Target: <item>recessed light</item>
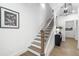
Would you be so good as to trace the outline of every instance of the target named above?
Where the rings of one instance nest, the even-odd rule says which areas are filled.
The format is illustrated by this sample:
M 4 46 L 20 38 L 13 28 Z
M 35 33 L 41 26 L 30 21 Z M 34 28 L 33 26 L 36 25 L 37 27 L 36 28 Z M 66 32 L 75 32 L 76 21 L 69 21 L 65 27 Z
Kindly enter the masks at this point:
M 45 4 L 43 3 L 41 4 L 42 8 L 45 8 Z

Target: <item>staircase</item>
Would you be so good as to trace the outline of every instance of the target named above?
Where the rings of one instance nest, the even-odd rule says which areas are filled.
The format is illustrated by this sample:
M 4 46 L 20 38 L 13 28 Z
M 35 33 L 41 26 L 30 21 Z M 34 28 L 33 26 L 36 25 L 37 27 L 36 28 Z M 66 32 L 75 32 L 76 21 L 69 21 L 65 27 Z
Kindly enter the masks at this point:
M 44 36 L 43 34 L 44 37 L 42 37 L 42 32 L 40 31 L 37 36 L 32 43 L 30 47 L 28 47 L 28 51 L 27 51 L 20 55 L 21 56 L 40 56 L 43 51 L 44 54 L 44 49 L 46 45 L 51 32 L 52 28 L 53 28 L 54 20 L 52 18 L 52 20 L 48 26 L 45 30 L 41 30 L 45 32 L 43 32 Z M 42 40 L 43 38 L 44 40 L 45 41 Z

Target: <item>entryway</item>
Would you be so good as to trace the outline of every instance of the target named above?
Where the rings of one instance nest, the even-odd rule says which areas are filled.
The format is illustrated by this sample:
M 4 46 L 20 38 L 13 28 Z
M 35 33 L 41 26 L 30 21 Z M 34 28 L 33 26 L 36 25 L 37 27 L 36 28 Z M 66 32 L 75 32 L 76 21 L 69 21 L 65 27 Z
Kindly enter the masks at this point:
M 79 50 L 77 46 L 78 46 L 78 41 L 77 34 L 78 26 L 77 28 L 78 24 L 78 21 L 76 20 L 72 20 L 70 21 L 65 21 L 65 28 L 64 26 L 65 30 L 64 32 L 65 34 L 65 41 L 62 41 L 60 46 L 55 46 L 55 48 L 51 51 L 50 56 L 79 56 Z

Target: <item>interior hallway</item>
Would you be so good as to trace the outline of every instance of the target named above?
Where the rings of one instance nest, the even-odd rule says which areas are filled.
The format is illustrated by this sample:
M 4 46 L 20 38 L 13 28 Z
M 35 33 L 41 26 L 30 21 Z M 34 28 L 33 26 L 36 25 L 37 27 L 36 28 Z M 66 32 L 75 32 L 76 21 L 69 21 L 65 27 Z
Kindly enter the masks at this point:
M 61 46 L 59 47 L 55 47 L 50 54 L 50 56 L 79 56 L 79 49 L 77 49 L 77 41 L 74 39 L 66 38 L 66 41 L 61 43 Z

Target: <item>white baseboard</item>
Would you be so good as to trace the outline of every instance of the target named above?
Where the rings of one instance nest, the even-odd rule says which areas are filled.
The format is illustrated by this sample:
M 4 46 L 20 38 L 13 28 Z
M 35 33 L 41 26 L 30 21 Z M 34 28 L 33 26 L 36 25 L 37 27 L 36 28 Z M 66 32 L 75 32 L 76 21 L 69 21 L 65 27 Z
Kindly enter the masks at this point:
M 18 52 L 12 54 L 9 56 L 19 56 L 23 53 L 27 51 L 27 49 L 23 49 L 25 50 L 22 50 Z

